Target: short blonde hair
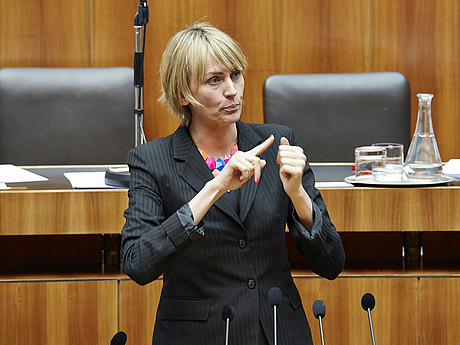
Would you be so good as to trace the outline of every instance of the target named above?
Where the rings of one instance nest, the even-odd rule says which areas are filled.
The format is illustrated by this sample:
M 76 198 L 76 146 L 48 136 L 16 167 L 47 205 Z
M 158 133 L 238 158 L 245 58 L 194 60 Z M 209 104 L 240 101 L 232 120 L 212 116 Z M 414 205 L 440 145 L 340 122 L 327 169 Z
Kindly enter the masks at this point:
M 183 104 L 183 100 L 198 107 L 202 105 L 192 96 L 190 85 L 201 82 L 206 72 L 208 55 L 230 70 L 237 70 L 244 73 L 248 65 L 246 58 L 237 42 L 225 33 L 208 23 L 196 23 L 177 33 L 171 38 L 163 54 L 160 70 L 161 87 L 162 91 L 160 98 L 180 121 L 182 126 L 189 126 L 191 121 L 190 107 Z

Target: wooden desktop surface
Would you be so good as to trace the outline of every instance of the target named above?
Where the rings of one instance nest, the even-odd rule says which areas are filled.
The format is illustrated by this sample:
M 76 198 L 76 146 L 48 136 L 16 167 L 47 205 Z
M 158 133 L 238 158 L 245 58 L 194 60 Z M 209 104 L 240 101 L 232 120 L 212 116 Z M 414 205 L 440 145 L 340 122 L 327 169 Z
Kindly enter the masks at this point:
M 106 167 L 86 167 L 26 167 L 26 169 L 51 179 L 46 182 L 41 182 L 18 184 L 9 184 L 16 189 L 0 190 L 0 235 L 46 235 L 69 234 L 119 234 L 124 223 L 123 213 L 128 205 L 127 189 L 100 189 L 74 190 L 62 173 L 69 171 L 105 171 Z M 443 185 L 426 187 L 324 187 L 320 188 L 332 220 L 340 232 L 407 231 L 460 231 L 460 187 Z M 343 181 L 344 176 L 351 175 L 351 167 L 347 165 L 313 166 L 318 181 L 331 180 L 331 176 L 338 181 Z

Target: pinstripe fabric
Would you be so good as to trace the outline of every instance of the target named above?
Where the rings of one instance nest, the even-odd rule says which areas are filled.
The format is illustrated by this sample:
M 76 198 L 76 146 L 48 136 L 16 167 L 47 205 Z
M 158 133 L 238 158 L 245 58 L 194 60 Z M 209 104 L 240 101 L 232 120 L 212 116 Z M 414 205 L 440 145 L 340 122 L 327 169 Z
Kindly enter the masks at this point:
M 310 234 L 298 221 L 289 199 L 283 190 L 276 161 L 277 145 L 273 145 L 261 155 L 267 162 L 258 185 L 251 178 L 238 192 L 239 212 L 233 209 L 226 193 L 212 206 L 202 221 L 203 238 L 193 242 L 188 236 L 177 215 L 177 210 L 195 196 L 212 175 L 192 141 L 187 129 L 181 127 L 173 134 L 138 147 L 131 151 L 128 158 L 131 174 L 129 207 L 125 212 L 126 222 L 122 232 L 123 267 L 129 276 L 140 284 L 147 284 L 163 273 L 164 283 L 155 325 L 153 344 L 214 345 L 225 340 L 225 324 L 220 315 L 222 307 L 228 304 L 234 306 L 236 314 L 230 325 L 230 345 L 258 344 L 260 326 L 271 344 L 273 340 L 273 315 L 268 303 L 268 290 L 275 285 L 283 291 L 283 300 L 278 312 L 278 344 L 300 345 L 311 344 L 311 336 L 300 297 L 291 276 L 284 235 L 286 221 L 299 250 L 316 273 L 332 280 L 342 271 L 345 258 L 340 238 L 331 222 L 319 191 L 314 188 L 314 177 L 308 163 L 302 181 L 314 204 L 314 226 Z M 237 122 L 239 150 L 246 151 L 273 134 L 277 144 L 281 136 L 286 136 L 293 145 L 299 143 L 292 130 L 285 126 Z

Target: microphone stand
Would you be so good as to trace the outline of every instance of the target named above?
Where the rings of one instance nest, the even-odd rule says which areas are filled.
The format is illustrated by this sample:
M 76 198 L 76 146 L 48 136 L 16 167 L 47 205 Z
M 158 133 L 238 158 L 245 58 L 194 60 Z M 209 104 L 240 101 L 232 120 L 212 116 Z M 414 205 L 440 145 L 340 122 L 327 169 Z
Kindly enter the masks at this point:
M 367 309 L 368 315 L 368 316 L 370 327 L 370 331 L 373 345 L 376 345 L 375 340 L 374 334 L 372 321 L 371 314 L 371 309 L 369 308 Z
M 134 112 L 135 118 L 135 147 L 146 142 L 145 134 L 143 128 L 143 117 L 144 113 L 143 104 L 143 86 L 144 82 L 143 71 L 144 54 L 145 46 L 146 26 L 148 22 L 149 11 L 148 9 L 147 2 L 140 0 L 139 12 L 136 12 L 134 21 L 135 35 L 135 44 L 134 67 L 134 80 L 135 102 Z M 142 40 L 142 28 L 144 28 L 144 34 Z
M 146 143 L 146 139 L 143 127 L 143 117 L 144 113 L 143 102 L 143 87 L 144 81 L 143 70 L 146 30 L 146 26 L 149 20 L 149 9 L 146 1 L 140 0 L 139 11 L 135 13 L 134 23 L 135 35 L 134 71 L 134 104 L 135 138 L 135 146 L 137 146 Z M 122 167 L 111 167 L 106 171 L 105 178 L 105 184 L 112 186 L 125 188 L 129 188 L 130 173 L 127 165 Z M 142 30 L 145 33 L 142 35 Z
M 322 318 L 323 317 L 319 316 L 320 333 L 321 339 L 321 344 L 323 345 L 325 344 L 324 341 L 323 327 L 322 324 Z
M 274 345 L 277 345 L 277 308 L 276 304 L 273 306 L 274 310 Z

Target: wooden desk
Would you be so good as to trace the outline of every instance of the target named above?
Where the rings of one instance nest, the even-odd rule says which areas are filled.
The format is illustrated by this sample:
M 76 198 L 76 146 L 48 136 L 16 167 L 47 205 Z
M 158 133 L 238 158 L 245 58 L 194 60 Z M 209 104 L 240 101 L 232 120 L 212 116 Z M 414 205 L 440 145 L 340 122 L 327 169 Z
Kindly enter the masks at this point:
M 364 187 L 336 188 L 320 188 L 321 192 L 326 203 L 332 220 L 340 232 L 402 231 L 460 231 L 460 187 L 456 186 L 439 186 L 441 187 L 398 188 Z
M 99 190 L 73 190 L 66 180 L 55 176 L 48 182 L 37 183 L 25 190 L 0 190 L 0 235 L 39 235 L 62 234 L 119 234 L 124 223 L 123 213 L 128 205 L 127 189 Z M 331 217 L 339 232 L 408 231 L 460 231 L 460 186 L 440 186 L 439 187 L 403 188 L 363 187 L 320 188 Z M 46 176 L 51 174 L 51 169 L 56 176 L 56 169 L 44 167 L 31 169 L 32 171 Z M 62 175 L 66 168 L 62 167 L 58 169 Z M 90 168 L 81 167 L 77 168 L 84 171 Z M 89 169 L 104 170 L 104 167 Z M 317 175 L 317 179 L 321 182 L 321 175 Z M 342 169 L 342 174 L 349 171 Z
M 43 176 L 48 177 L 49 181 L 43 182 L 12 184 L 17 188 L 27 188 L 23 189 L 0 190 L 0 235 L 65 235 L 88 234 L 120 234 L 124 222 L 123 213 L 128 205 L 127 189 L 74 190 L 63 174 L 68 171 L 105 171 L 107 166 L 93 167 L 73 167 L 34 167 L 26 169 Z

